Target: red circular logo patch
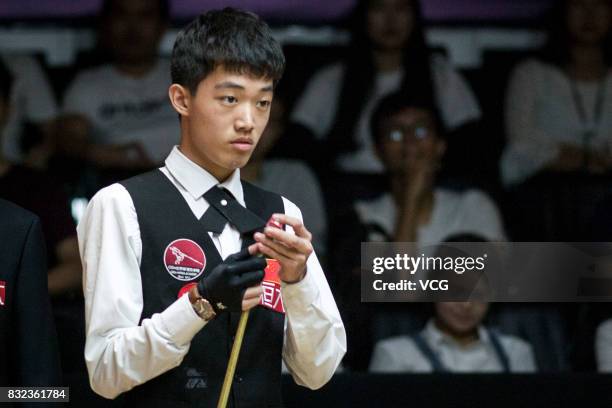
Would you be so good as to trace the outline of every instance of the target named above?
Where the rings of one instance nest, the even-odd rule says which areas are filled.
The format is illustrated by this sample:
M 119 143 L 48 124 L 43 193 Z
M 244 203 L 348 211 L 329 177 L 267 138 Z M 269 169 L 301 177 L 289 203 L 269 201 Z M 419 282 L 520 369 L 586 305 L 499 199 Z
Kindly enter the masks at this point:
M 164 265 L 171 276 L 180 281 L 188 281 L 196 278 L 201 275 L 204 270 L 206 263 L 206 258 L 203 249 L 194 241 L 187 239 L 177 239 L 169 244 L 166 248 L 164 254 Z

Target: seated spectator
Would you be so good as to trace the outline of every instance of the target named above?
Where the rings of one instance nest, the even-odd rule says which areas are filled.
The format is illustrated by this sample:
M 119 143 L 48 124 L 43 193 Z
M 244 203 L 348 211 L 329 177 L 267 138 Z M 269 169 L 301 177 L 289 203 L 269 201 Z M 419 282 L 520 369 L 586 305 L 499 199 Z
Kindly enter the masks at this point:
M 439 302 L 434 305 L 435 310 L 434 317 L 428 321 L 424 329 L 413 335 L 398 336 L 380 341 L 376 344 L 369 371 L 376 372 L 500 372 L 511 373 L 536 371 L 533 353 L 530 345 L 516 337 L 501 334 L 483 323 L 489 308 L 487 302 Z
M 2 144 L 0 148 L 6 158 L 16 163 L 23 163 L 36 167 L 44 164 L 53 153 L 57 111 L 56 101 L 47 78 L 39 64 L 33 57 L 22 55 L 0 54 L 0 63 L 4 65 L 13 78 L 13 83 L 9 97 L 11 107 L 2 134 Z M 38 144 L 38 148 L 25 154 L 25 145 Z M 39 140 L 28 140 L 35 138 Z
M 475 189 L 459 192 L 435 186 L 437 173 L 446 145 L 435 109 L 426 102 L 416 98 L 408 99 L 403 94 L 392 94 L 381 100 L 372 117 L 372 132 L 374 136 L 376 152 L 387 170 L 391 191 L 373 200 L 355 202 L 355 209 L 362 223 L 368 231 L 367 241 L 376 240 L 406 242 L 417 242 L 421 244 L 436 244 L 448 236 L 459 233 L 468 232 L 479 235 L 490 241 L 504 241 L 505 237 L 503 226 L 499 211 L 493 201 L 483 192 Z
M 313 244 L 319 256 L 324 256 L 326 252 L 326 212 L 322 192 L 316 176 L 306 164 L 299 160 L 275 158 L 271 159 L 267 158 L 279 139 L 285 136 L 286 122 L 285 101 L 279 94 L 275 94 L 268 124 L 251 158 L 246 166 L 241 169 L 242 178 L 255 184 L 264 189 L 281 194 L 297 204 L 302 211 L 305 224 L 313 235 Z
M 100 43 L 109 54 L 110 62 L 95 68 L 89 69 L 78 74 L 64 96 L 63 112 L 66 116 L 62 120 L 60 145 L 65 153 L 85 160 L 102 169 L 122 169 L 138 171 L 162 162 L 174 145 L 178 143 L 179 129 L 176 115 L 168 100 L 168 87 L 171 83 L 169 62 L 158 57 L 158 46 L 169 20 L 168 1 L 130 0 L 122 1 L 104 0 L 100 18 Z
M 318 141 L 324 141 L 324 150 L 333 157 L 323 159 L 334 161 L 337 168 L 345 173 L 382 173 L 385 169 L 376 154 L 370 124 L 371 113 L 381 98 L 390 93 L 398 91 L 405 96 L 417 94 L 424 95 L 441 111 L 443 130 L 454 130 L 465 124 L 480 119 L 480 110 L 473 94 L 464 80 L 451 66 L 444 56 L 431 54 L 425 43 L 419 0 L 360 0 L 353 14 L 351 43 L 345 60 L 322 69 L 313 76 L 292 113 L 292 121 L 306 127 Z
M 612 164 L 610 146 L 612 139 L 612 57 L 610 44 L 612 40 L 612 4 L 608 1 L 574 0 L 556 1 L 547 46 L 542 50 L 540 58 L 528 60 L 516 67 L 511 77 L 506 97 L 505 118 L 508 143 L 501 160 L 501 171 L 503 182 L 508 186 L 517 184 L 542 171 L 571 172 L 581 171 L 593 174 L 607 172 Z

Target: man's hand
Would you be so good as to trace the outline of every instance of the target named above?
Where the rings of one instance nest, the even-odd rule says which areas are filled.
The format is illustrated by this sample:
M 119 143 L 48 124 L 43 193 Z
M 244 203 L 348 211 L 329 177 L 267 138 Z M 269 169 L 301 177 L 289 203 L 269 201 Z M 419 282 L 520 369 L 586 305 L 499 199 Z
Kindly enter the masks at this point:
M 262 291 L 260 284 L 264 276 L 264 269 L 266 265 L 266 259 L 259 257 L 253 256 L 245 249 L 227 257 L 225 261 L 218 265 L 206 276 L 197 283 L 197 290 L 200 295 L 209 301 L 217 313 L 227 310 L 234 312 L 249 310 L 257 305 Z
M 254 238 L 257 242 L 249 247 L 249 250 L 259 252 L 270 258 L 277 259 L 281 265 L 281 269 L 279 273 L 280 279 L 288 283 L 294 283 L 299 281 L 304 277 L 306 270 L 306 262 L 313 250 L 311 242 L 312 235 L 299 219 L 282 214 L 273 214 L 274 220 L 282 224 L 291 226 L 295 234 L 273 227 L 266 227 L 263 233 L 255 233 Z

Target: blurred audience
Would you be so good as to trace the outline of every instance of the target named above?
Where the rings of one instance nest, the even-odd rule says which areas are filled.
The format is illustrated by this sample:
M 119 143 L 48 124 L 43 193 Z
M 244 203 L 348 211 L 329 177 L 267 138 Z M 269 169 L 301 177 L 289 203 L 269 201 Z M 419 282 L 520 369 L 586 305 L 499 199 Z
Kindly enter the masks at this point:
M 57 107 L 54 94 L 45 74 L 40 65 L 34 57 L 25 55 L 0 54 L 0 62 L 6 67 L 13 78 L 13 82 L 9 98 L 11 107 L 2 134 L 2 144 L 0 148 L 7 159 L 17 163 L 24 163 L 32 167 L 45 167 L 48 159 L 54 153 Z M 36 144 L 36 148 L 31 147 Z
M 517 66 L 511 78 L 506 97 L 505 119 L 508 142 L 501 161 L 502 181 L 507 185 L 517 184 L 542 171 L 572 172 L 581 171 L 593 174 L 609 171 L 612 164 L 611 148 L 612 136 L 612 74 L 610 68 L 612 61 L 612 3 L 608 0 L 565 0 L 556 2 L 547 44 L 537 59 L 531 59 Z
M 286 103 L 282 95 L 275 93 L 268 124 L 256 148 L 247 165 L 241 169 L 241 177 L 267 190 L 281 194 L 299 206 L 301 210 L 305 224 L 313 235 L 313 244 L 319 256 L 324 258 L 327 248 L 327 219 L 323 196 L 318 180 L 312 170 L 302 161 L 290 159 L 268 158 L 280 138 L 290 136 L 285 134 L 287 121 Z
M 5 157 L 4 153 L 0 148 L 0 197 L 13 202 L 35 213 L 40 217 L 48 249 L 49 281 L 49 291 L 52 296 L 58 296 L 81 291 L 81 267 L 76 236 L 75 226 L 69 211 L 68 202 L 61 185 L 55 182 L 43 173 L 11 162 Z M 12 107 L 11 100 L 11 89 L 16 83 L 7 68 L 0 64 L 0 131 L 5 127 Z
M 420 4 L 417 0 L 360 0 L 354 11 L 351 42 L 346 60 L 321 69 L 314 74 L 292 113 L 292 120 L 307 128 L 317 140 L 324 142 L 323 152 L 316 152 L 319 156 L 324 153 L 327 160 L 334 162 L 337 168 L 347 173 L 382 173 L 385 169 L 376 155 L 369 122 L 372 110 L 383 96 L 398 90 L 403 96 L 419 95 L 430 100 L 440 111 L 444 130 L 449 131 L 480 118 L 480 110 L 474 96 L 465 81 L 451 66 L 444 56 L 431 53 L 425 42 Z
M 176 115 L 168 101 L 168 88 L 171 82 L 169 61 L 162 59 L 158 56 L 159 43 L 168 25 L 169 7 L 167 0 L 105 0 L 102 6 L 99 25 L 99 43 L 109 62 L 78 74 L 65 93 L 63 111 L 64 117 L 61 123 L 60 143 L 63 153 L 82 159 L 101 169 L 120 169 L 138 172 L 162 162 L 173 146 L 178 143 L 179 128 Z

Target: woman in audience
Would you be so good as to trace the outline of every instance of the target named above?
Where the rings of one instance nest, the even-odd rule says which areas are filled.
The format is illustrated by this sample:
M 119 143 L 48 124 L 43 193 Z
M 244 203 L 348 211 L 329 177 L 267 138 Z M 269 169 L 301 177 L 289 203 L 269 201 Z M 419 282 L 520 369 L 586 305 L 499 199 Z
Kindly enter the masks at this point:
M 506 185 L 519 184 L 536 173 L 547 170 L 563 172 L 584 171 L 591 173 L 600 173 L 608 171 L 612 163 L 610 151 L 612 136 L 612 85 L 610 65 L 612 61 L 612 2 L 608 0 L 560 0 L 555 11 L 547 44 L 539 58 L 529 60 L 517 66 L 511 78 L 506 98 L 505 118 L 508 143 L 501 162 L 502 179 Z
M 440 110 L 445 130 L 452 130 L 480 118 L 480 111 L 474 96 L 462 77 L 454 70 L 443 56 L 431 54 L 425 42 L 420 6 L 418 0 L 360 0 L 354 12 L 351 43 L 346 60 L 321 69 L 314 75 L 292 113 L 292 120 L 308 129 L 315 138 L 326 143 L 325 149 L 338 169 L 347 173 L 383 173 L 383 165 L 375 154 L 369 123 L 372 110 L 383 96 L 398 90 L 404 95 L 418 94 L 430 99 Z

